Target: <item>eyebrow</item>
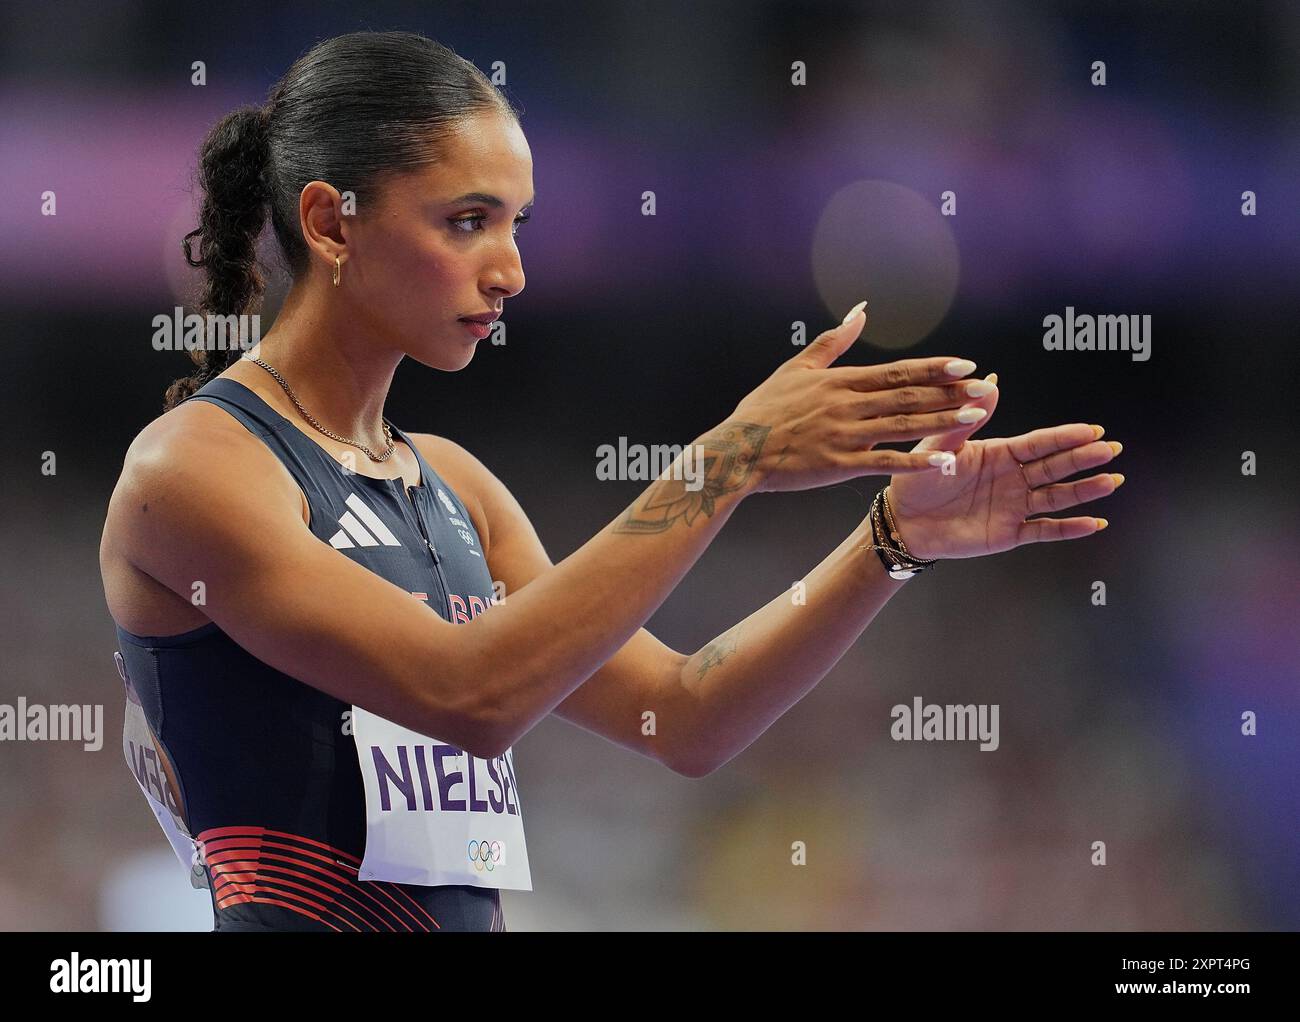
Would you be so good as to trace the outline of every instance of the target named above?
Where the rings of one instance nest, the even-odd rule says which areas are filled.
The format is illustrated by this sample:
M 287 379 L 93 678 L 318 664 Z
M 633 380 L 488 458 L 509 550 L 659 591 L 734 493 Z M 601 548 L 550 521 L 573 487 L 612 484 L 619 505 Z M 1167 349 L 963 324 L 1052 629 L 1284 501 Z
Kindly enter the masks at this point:
M 457 205 L 468 202 L 475 202 L 484 204 L 495 208 L 499 208 L 505 205 L 502 199 L 494 195 L 480 192 L 470 192 L 449 200 L 448 205 Z M 521 209 L 527 209 L 535 203 L 535 194 Z

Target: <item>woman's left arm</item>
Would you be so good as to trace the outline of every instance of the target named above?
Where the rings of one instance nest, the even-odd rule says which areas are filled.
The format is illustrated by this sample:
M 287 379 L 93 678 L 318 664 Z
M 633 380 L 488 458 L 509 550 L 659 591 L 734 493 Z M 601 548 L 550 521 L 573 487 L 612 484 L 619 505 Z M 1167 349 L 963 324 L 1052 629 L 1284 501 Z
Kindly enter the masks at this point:
M 692 656 L 682 668 L 681 686 L 692 695 L 691 743 L 681 759 L 693 777 L 708 773 L 738 754 L 821 680 L 869 625 L 887 601 L 907 580 L 893 580 L 873 550 L 861 549 L 872 542 L 869 522 L 865 522 L 803 580 L 803 602 L 785 592 Z M 1106 521 L 1089 516 L 1028 518 L 1036 514 L 1060 511 L 1110 494 L 1124 477 L 1104 472 L 1075 482 L 1060 482 L 1064 477 L 1109 461 L 1119 453 L 1119 443 L 1100 443 L 1102 428 L 1080 423 L 1050 427 L 1012 438 L 971 440 L 969 435 L 989 422 L 998 400 L 997 389 L 975 402 L 989 413 L 981 422 L 949 434 L 922 439 L 912 450 L 947 450 L 954 455 L 942 472 L 893 477 L 887 490 L 895 524 L 909 552 L 920 559 L 952 559 L 980 556 L 1031 543 L 1083 538 L 1105 528 Z
M 827 557 L 794 586 L 710 642 L 687 660 L 680 673 L 680 686 L 690 697 L 691 720 L 678 724 L 692 737 L 679 754 L 680 772 L 700 777 L 720 767 L 748 746 L 792 706 L 817 685 L 869 625 L 893 594 L 908 582 L 890 578 L 874 551 L 860 549 L 871 542 L 870 527 L 865 521 Z

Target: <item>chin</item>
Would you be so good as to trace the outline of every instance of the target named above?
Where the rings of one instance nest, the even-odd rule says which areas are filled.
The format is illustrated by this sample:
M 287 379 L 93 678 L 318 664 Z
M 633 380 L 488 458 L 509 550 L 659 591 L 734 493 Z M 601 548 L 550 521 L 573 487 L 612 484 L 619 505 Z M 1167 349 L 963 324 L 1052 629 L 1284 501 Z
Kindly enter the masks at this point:
M 457 350 L 444 346 L 431 350 L 424 349 L 408 350 L 408 357 L 423 365 L 440 371 L 453 372 L 465 368 L 472 360 L 477 344 L 472 343 Z

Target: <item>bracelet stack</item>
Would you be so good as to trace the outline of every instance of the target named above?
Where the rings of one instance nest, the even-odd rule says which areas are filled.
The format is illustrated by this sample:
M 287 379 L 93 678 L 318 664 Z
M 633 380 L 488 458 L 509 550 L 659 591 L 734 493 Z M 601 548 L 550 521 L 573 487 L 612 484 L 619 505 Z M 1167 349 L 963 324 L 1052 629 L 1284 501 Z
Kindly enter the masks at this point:
M 884 487 L 873 500 L 869 515 L 872 538 L 872 544 L 863 545 L 861 549 L 874 549 L 891 578 L 898 580 L 908 579 L 936 563 L 937 559 L 920 559 L 909 553 L 902 539 L 888 501 L 887 492 L 888 487 Z

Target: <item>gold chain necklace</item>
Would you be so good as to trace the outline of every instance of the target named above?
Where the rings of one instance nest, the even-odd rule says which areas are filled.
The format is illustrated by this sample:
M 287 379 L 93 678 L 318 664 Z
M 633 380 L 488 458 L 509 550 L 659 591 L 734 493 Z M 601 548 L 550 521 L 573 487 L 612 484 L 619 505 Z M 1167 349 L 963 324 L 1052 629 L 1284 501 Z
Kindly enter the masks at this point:
M 374 462 L 381 463 L 387 460 L 395 450 L 392 431 L 387 420 L 382 420 L 383 429 L 387 440 L 388 450 L 381 456 L 376 456 L 368 447 L 353 440 L 340 436 L 324 427 L 311 416 L 298 400 L 281 375 L 271 366 L 263 360 L 244 355 L 243 359 L 251 361 L 267 370 L 279 383 L 308 422 L 321 433 L 337 441 L 359 448 Z

